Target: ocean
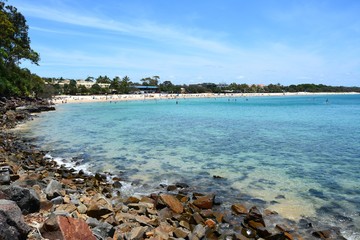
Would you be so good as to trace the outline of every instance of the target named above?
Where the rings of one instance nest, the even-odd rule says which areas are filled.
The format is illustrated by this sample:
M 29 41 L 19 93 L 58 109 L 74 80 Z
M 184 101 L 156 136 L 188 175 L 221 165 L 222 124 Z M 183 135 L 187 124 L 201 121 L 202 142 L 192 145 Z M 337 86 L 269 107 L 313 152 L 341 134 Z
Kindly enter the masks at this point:
M 184 182 L 193 187 L 196 191 L 213 192 L 224 202 L 243 202 L 275 210 L 285 217 L 294 220 L 306 218 L 342 228 L 344 236 L 350 239 L 360 239 L 360 95 L 312 95 L 310 96 L 295 96 L 183 99 L 60 104 L 55 112 L 42 113 L 22 129 L 24 135 L 54 158 L 68 164 L 76 162 L 76 167 L 85 169 L 91 172 L 104 171 L 120 176 L 126 183 L 122 190 L 130 194 L 149 193 L 158 189 L 160 184 L 172 184 L 178 182 Z

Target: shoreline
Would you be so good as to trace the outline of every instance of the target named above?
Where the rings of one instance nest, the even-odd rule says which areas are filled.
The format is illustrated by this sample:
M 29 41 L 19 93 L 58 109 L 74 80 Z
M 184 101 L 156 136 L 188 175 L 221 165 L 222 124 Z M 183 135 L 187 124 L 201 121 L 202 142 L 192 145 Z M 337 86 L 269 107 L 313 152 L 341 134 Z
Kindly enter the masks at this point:
M 319 95 L 323 96 L 328 95 L 349 95 L 360 94 L 356 92 L 319 92 L 315 93 L 303 92 L 297 92 L 295 93 L 222 93 L 218 94 L 212 93 L 186 94 L 169 94 L 159 93 L 137 94 L 120 94 L 98 95 L 88 95 L 84 96 L 80 95 L 60 95 L 53 97 L 52 101 L 56 104 L 69 103 L 77 103 L 100 102 L 132 101 L 149 100 L 187 99 L 202 98 L 229 98 L 264 97 L 289 96 L 314 96 Z
M 231 209 L 221 205 L 215 194 L 194 192 L 185 183 L 163 186 L 159 191 L 148 196 L 121 198 L 121 179 L 117 176 L 111 176 L 98 173 L 91 175 L 87 175 L 82 171 L 76 171 L 59 166 L 56 162 L 46 158 L 46 152 L 41 152 L 29 142 L 2 129 L 3 144 L 0 148 L 6 150 L 1 152 L 7 160 L 16 160 L 14 161 L 6 161 L 19 178 L 14 181 L 11 180 L 5 188 L 18 185 L 36 192 L 33 197 L 38 198 L 39 208 L 32 213 L 24 214 L 25 221 L 32 229 L 30 239 L 40 239 L 48 233 L 46 227 L 50 221 L 54 221 L 61 225 L 61 217 L 65 214 L 67 220 L 75 226 L 84 226 L 84 232 L 92 231 L 92 235 L 98 236 L 96 230 L 102 228 L 100 235 L 120 239 L 114 236 L 122 237 L 131 236 L 126 239 L 164 239 L 160 236 L 194 239 L 200 239 L 204 237 L 211 239 L 218 239 L 232 236 L 232 239 L 257 239 L 277 236 L 277 239 L 307 239 L 311 236 L 317 239 L 327 234 L 335 239 L 343 239 L 339 230 L 329 227 L 324 231 L 322 225 L 316 230 L 316 224 L 304 219 L 300 222 L 289 221 L 272 211 L 249 206 L 234 202 L 229 199 Z M 19 158 L 10 158 L 15 153 L 30 161 L 17 162 Z M 53 185 L 58 185 L 52 194 L 48 188 Z M 0 185 L 0 193 L 4 188 Z M 163 230 L 172 228 L 170 232 Z M 108 181 L 109 176 L 112 181 Z M 99 239 L 109 239 L 103 237 Z M 118 190 L 119 195 L 115 194 Z M 27 184 L 29 180 L 31 185 Z

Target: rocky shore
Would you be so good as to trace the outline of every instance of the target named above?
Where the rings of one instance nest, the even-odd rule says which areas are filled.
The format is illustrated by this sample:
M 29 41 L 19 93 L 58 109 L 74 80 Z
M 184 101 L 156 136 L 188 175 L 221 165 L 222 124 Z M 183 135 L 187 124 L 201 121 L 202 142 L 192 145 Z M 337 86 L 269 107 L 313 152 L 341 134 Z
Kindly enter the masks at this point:
M 7 130 L 14 127 L 20 122 L 31 119 L 34 112 L 56 110 L 49 102 L 38 99 L 10 99 L 0 98 L 0 110 L 1 114 L 0 127 L 0 240 L 31 239 L 115 239 L 192 239 L 238 239 L 242 240 L 251 239 L 281 240 L 322 239 L 344 239 L 337 228 L 316 229 L 316 225 L 305 219 L 297 222 L 282 218 L 276 212 L 235 202 L 227 208 L 218 200 L 215 193 L 194 193 L 186 183 L 178 183 L 166 186 L 161 186 L 158 192 L 145 196 L 133 196 L 129 197 L 122 194 L 121 177 L 100 173 L 93 175 L 60 166 L 54 161 L 46 157 L 46 152 L 41 151 L 27 141 Z

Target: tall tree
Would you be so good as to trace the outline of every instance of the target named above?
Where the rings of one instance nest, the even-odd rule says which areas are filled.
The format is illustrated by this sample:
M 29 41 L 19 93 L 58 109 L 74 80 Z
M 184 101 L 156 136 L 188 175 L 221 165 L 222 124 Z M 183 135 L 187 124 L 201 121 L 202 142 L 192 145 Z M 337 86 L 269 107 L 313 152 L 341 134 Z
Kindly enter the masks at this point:
M 37 94 L 44 90 L 44 84 L 43 80 L 29 71 L 29 70 L 20 68 L 19 65 L 22 60 L 29 60 L 31 63 L 38 64 L 40 59 L 38 53 L 31 49 L 30 44 L 30 39 L 28 36 L 28 28 L 25 17 L 20 13 L 19 13 L 15 7 L 5 5 L 5 2 L 0 0 L 0 95 L 7 96 L 15 95 L 18 96 Z
M 25 17 L 19 12 L 18 12 L 16 7 L 10 6 L 6 6 L 4 2 L 0 0 L 0 25 L 1 29 L 0 36 L 0 61 L 8 67 L 14 65 L 18 65 L 21 60 L 25 59 L 29 60 L 33 63 L 38 64 L 40 58 L 38 53 L 31 49 L 30 44 L 30 39 L 28 36 L 28 26 Z

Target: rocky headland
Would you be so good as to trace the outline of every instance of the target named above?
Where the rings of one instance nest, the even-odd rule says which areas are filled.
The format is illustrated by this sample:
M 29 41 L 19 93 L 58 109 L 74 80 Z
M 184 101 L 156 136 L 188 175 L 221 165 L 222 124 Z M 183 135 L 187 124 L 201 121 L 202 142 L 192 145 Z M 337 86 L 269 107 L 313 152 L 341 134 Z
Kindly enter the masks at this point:
M 314 239 L 343 239 L 338 228 L 317 228 L 315 224 L 305 219 L 297 222 L 282 218 L 275 212 L 237 202 L 224 206 L 214 193 L 196 193 L 185 183 L 161 186 L 157 192 L 146 196 L 126 196 L 122 194 L 121 177 L 102 173 L 97 173 L 93 175 L 60 166 L 54 161 L 46 157 L 46 152 L 41 151 L 29 142 L 9 130 L 21 122 L 31 119 L 34 113 L 56 109 L 48 101 L 34 99 L 0 98 L 0 118 L 0 240 L 4 239 L 78 239 L 160 239 L 241 239 L 289 240 Z

